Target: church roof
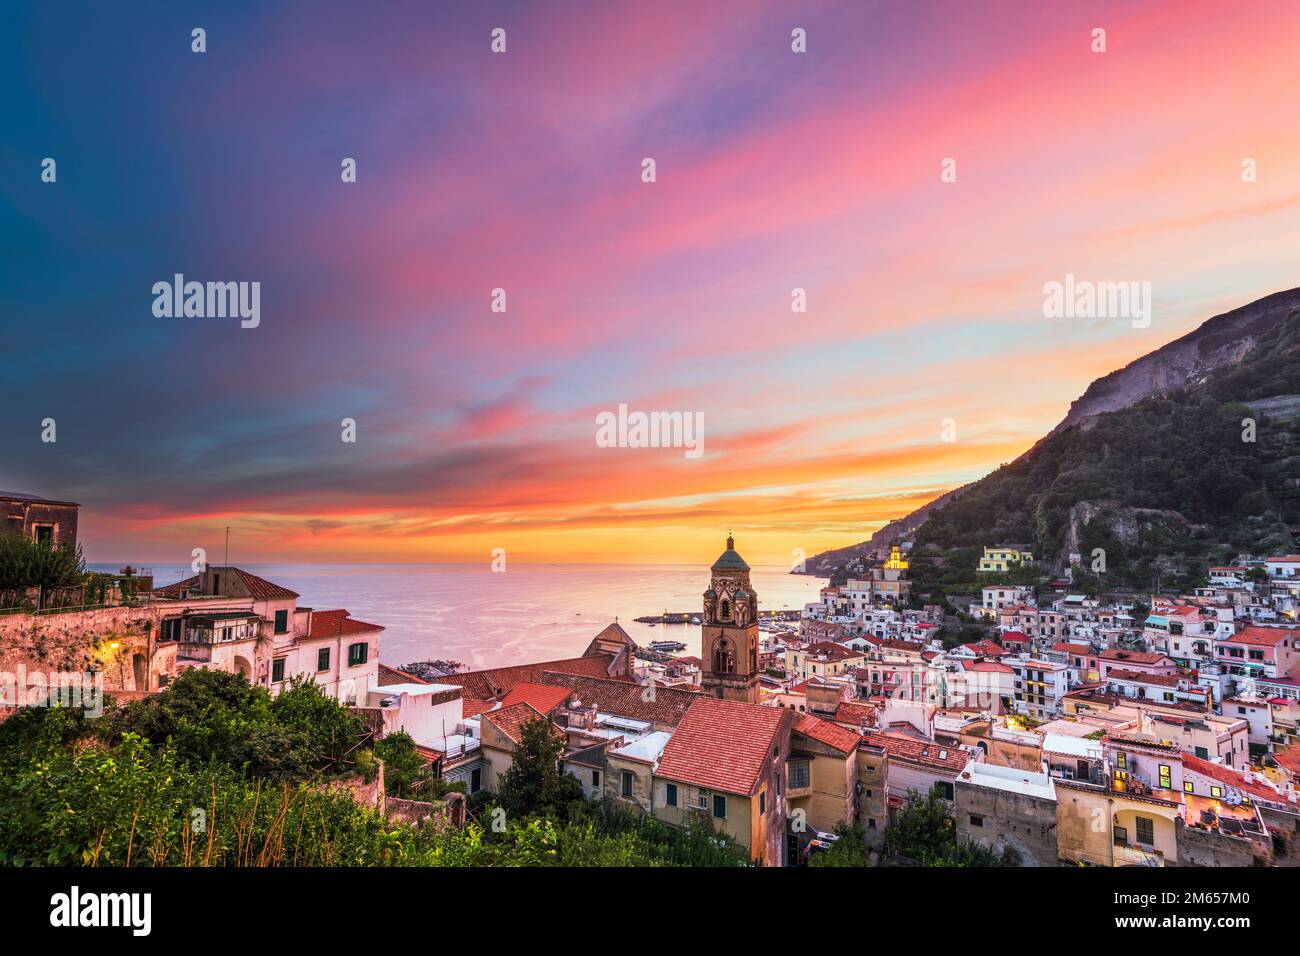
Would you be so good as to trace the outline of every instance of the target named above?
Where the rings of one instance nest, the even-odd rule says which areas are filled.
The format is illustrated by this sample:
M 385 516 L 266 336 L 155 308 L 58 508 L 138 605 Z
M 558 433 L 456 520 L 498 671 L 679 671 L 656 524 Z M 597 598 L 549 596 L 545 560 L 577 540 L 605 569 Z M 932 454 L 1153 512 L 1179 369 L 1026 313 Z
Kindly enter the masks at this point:
M 727 548 L 712 565 L 712 570 L 750 570 L 749 566 L 744 560 L 734 549 L 734 540 L 730 535 L 727 539 Z

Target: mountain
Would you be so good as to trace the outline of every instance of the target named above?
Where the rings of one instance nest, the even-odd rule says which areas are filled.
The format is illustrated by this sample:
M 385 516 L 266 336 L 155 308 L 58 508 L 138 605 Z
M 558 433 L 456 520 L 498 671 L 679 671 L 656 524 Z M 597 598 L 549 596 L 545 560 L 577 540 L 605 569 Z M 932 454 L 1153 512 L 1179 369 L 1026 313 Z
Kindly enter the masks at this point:
M 1145 586 L 1157 575 L 1172 583 L 1196 577 L 1206 561 L 1228 561 L 1237 551 L 1292 549 L 1289 526 L 1300 522 L 1300 459 L 1290 451 L 1300 440 L 1300 289 L 1275 294 L 1208 320 L 1192 332 L 1092 383 L 1058 426 L 1020 457 L 980 480 L 951 491 L 918 510 L 887 525 L 862 544 L 815 556 L 807 561 L 808 573 L 842 575 L 845 560 L 909 536 L 930 553 L 1009 542 L 1032 542 L 1036 554 L 1057 570 L 1065 567 L 1072 552 L 1091 557 L 1094 547 L 1106 550 L 1108 582 Z M 1257 420 L 1255 441 L 1243 441 L 1246 417 Z

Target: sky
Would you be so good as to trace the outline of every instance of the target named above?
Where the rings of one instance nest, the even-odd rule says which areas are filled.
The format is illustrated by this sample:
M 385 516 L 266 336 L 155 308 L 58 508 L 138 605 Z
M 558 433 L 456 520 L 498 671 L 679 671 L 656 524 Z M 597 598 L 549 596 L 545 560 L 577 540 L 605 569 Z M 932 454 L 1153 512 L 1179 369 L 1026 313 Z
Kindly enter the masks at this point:
M 513 561 L 697 563 L 714 557 L 729 529 L 751 563 L 776 564 L 862 540 L 883 523 L 1016 457 L 1056 424 L 1090 382 L 1232 308 L 1300 283 L 1300 102 L 1294 80 L 1300 6 L 1288 3 L 665 2 L 135 4 L 129 17 L 96 4 L 38 4 L 7 10 L 0 38 L 0 487 L 81 503 L 80 535 L 89 561 L 188 561 L 195 546 L 217 553 L 230 526 L 232 562 L 489 562 L 495 548 Z M 1154 309 L 1145 329 L 1126 318 L 1045 318 L 1044 285 L 1070 275 L 1089 280 L 1150 282 Z M 182 273 L 188 281 L 260 282 L 258 327 L 228 317 L 155 316 L 153 285 Z M 703 416 L 703 451 L 598 445 L 597 416 L 620 407 Z M 193 28 L 206 30 L 206 52 L 192 51 Z M 505 29 L 505 53 L 492 52 L 493 29 Z M 791 50 L 794 29 L 806 31 L 806 53 Z M 56 181 L 42 182 L 43 159 L 55 159 Z M 356 160 L 356 182 L 343 182 L 343 159 Z

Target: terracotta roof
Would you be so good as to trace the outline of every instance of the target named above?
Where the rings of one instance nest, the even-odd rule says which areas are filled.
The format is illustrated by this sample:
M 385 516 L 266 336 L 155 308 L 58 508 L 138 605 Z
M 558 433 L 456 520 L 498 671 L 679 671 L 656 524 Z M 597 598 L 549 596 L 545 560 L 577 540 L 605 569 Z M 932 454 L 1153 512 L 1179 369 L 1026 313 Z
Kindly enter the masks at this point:
M 855 727 L 868 726 L 875 726 L 877 718 L 877 711 L 875 707 L 868 704 L 849 702 L 841 702 L 838 707 L 834 716 L 835 723 L 850 724 Z
M 1011 630 L 1002 633 L 1001 637 L 1004 642 L 1009 641 L 1021 643 L 1028 643 L 1030 638 L 1022 632 Z
M 659 776 L 709 789 L 748 796 L 754 793 L 790 712 L 785 709 L 700 697 L 692 705 L 664 748 L 657 771 Z
M 821 642 L 813 644 L 806 649 L 806 654 L 826 658 L 831 661 L 843 661 L 849 659 L 862 658 L 862 652 L 853 650 L 833 642 Z
M 1300 634 L 1300 630 L 1281 628 L 1264 627 L 1251 625 L 1245 628 L 1231 637 L 1219 639 L 1222 643 L 1236 643 L 1259 646 L 1275 646 L 1285 639 L 1290 638 L 1294 639 Z
M 974 654 L 982 656 L 1004 656 L 1007 652 L 1005 649 L 988 639 L 983 639 L 976 642 L 963 645 L 960 648 L 971 651 Z
M 321 611 L 312 611 L 310 621 L 310 629 L 307 635 L 297 638 L 299 640 L 312 640 L 335 637 L 345 637 L 377 632 L 384 630 L 382 626 L 369 623 L 352 618 L 346 609 L 334 609 Z
M 1160 653 L 1130 650 L 1115 648 L 1107 648 L 1097 656 L 1101 660 L 1130 663 L 1135 664 L 1157 664 L 1165 660 L 1172 664 L 1165 655 Z
M 550 714 L 574 694 L 570 688 L 518 682 L 502 700 L 503 709 L 525 700 L 542 714 Z
M 1222 765 L 1214 764 L 1188 753 L 1182 753 L 1182 762 L 1185 770 L 1191 770 L 1247 793 L 1252 797 L 1278 803 L 1286 803 L 1291 802 L 1276 790 L 1260 782 L 1249 779 L 1231 768 Z
M 1294 776 L 1300 776 L 1300 745 L 1293 745 L 1277 750 L 1274 755 L 1279 766 L 1286 770 Z
M 544 683 L 543 675 L 548 672 L 570 673 L 596 677 L 608 677 L 610 665 L 615 661 L 612 655 L 598 654 L 592 656 L 466 672 L 446 677 L 442 682 L 461 685 L 469 696 L 484 700 L 493 699 L 508 692 L 517 682 Z
M 209 570 L 220 571 L 231 571 L 236 575 L 253 598 L 259 600 L 279 600 L 298 598 L 299 594 L 236 567 L 221 567 L 211 566 Z M 178 598 L 181 591 L 198 586 L 200 575 L 193 576 L 155 591 L 165 597 Z
M 694 702 L 699 698 L 698 689 L 687 689 L 682 685 L 667 687 L 656 686 L 652 695 L 646 692 L 648 688 L 638 683 L 616 678 L 587 676 L 553 672 L 542 674 L 541 683 L 571 689 L 584 704 L 594 704 L 601 713 L 637 720 L 644 720 L 663 727 L 676 727 Z
M 1082 644 L 1063 641 L 1059 641 L 1053 648 L 1054 651 L 1070 653 L 1079 656 L 1092 656 L 1093 652 L 1091 646 L 1087 644 Z
M 891 760 L 898 759 L 958 774 L 972 759 L 970 754 L 959 746 L 942 745 L 929 740 L 918 740 L 890 733 L 872 732 L 863 737 L 863 742 L 887 749 Z
M 497 702 L 491 700 L 485 701 L 472 698 L 462 697 L 462 717 L 465 719 L 477 716 L 496 707 Z
M 991 672 L 1013 674 L 1015 673 L 1014 669 L 1008 665 L 998 661 L 979 660 L 963 662 L 964 669 L 968 671 L 985 672 Z
M 842 753 L 852 753 L 861 739 L 861 735 L 833 723 L 810 714 L 802 715 L 794 727 L 794 731 L 833 748 Z
M 481 719 L 493 725 L 516 744 L 521 743 L 523 725 L 539 719 L 548 721 L 553 735 L 563 736 L 565 732 L 525 700 L 507 707 L 484 713 Z
M 427 684 L 431 682 L 402 670 L 380 663 L 378 669 L 378 686 L 406 683 Z
M 1177 675 L 1162 675 L 1117 669 L 1112 669 L 1109 673 L 1107 679 L 1112 680 L 1126 681 L 1171 687 L 1176 687 L 1184 678 Z

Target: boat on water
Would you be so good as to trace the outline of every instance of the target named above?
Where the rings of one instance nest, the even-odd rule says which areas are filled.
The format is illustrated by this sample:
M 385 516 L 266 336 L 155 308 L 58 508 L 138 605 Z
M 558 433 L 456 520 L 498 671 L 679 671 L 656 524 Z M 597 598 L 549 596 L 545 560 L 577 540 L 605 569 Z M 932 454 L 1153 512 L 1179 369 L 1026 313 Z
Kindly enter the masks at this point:
M 690 624 L 695 625 L 701 625 L 701 619 L 697 616 L 690 618 Z
M 665 640 L 663 641 L 652 641 L 649 646 L 651 650 L 664 652 L 671 651 L 686 650 L 687 644 L 677 641 Z

